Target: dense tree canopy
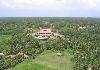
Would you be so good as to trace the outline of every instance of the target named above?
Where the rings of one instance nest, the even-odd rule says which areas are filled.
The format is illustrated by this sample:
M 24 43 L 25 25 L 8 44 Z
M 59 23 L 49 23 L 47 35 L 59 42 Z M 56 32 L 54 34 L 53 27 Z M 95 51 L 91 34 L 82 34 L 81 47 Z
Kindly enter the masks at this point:
M 20 52 L 22 52 L 28 55 L 33 58 L 34 58 L 39 54 L 45 50 L 61 51 L 69 49 L 74 50 L 74 54 L 73 52 L 74 57 L 73 59 L 75 64 L 74 69 L 77 70 L 86 70 L 90 67 L 94 70 L 100 70 L 100 19 L 96 18 L 53 18 L 55 17 L 49 18 L 50 17 L 42 18 L 26 18 L 22 17 L 24 18 L 0 18 L 0 52 L 2 52 L 6 55 L 11 55 L 9 54 L 15 55 L 19 53 Z M 65 36 L 62 38 L 50 39 L 42 41 L 34 38 L 33 36 L 29 35 L 26 34 L 31 33 L 38 31 L 40 27 L 45 28 L 43 27 L 52 28 L 52 29 L 54 32 L 58 32 Z M 0 57 L 0 70 L 9 69 L 7 68 L 13 67 L 17 64 L 23 61 L 24 60 L 20 59 L 20 56 L 18 56 L 14 59 L 8 59 L 1 56 Z

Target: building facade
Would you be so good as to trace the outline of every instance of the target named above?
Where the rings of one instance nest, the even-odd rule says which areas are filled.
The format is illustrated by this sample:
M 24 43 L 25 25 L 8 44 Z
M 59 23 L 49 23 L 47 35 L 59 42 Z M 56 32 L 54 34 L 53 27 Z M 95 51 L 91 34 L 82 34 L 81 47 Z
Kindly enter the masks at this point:
M 49 28 L 44 28 L 46 29 L 41 29 L 37 32 L 32 34 L 34 35 L 32 36 L 35 36 L 35 38 L 39 39 L 43 39 L 52 38 L 59 37 L 63 36 L 59 33 L 51 32 L 53 31 Z

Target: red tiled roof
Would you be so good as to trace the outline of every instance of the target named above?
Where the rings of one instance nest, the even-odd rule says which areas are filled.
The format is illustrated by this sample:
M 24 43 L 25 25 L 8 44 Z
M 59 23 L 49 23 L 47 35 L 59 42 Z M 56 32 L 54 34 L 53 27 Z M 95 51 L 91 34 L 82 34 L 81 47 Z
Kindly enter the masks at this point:
M 51 29 L 42 29 L 38 32 L 41 33 L 51 33 Z

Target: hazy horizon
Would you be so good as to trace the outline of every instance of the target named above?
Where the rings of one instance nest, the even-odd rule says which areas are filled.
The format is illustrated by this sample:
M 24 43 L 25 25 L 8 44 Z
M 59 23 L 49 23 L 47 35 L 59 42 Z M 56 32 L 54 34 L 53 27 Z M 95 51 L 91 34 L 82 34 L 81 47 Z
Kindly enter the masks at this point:
M 100 18 L 99 11 L 100 13 L 100 0 L 0 0 L 0 17 L 89 17 Z

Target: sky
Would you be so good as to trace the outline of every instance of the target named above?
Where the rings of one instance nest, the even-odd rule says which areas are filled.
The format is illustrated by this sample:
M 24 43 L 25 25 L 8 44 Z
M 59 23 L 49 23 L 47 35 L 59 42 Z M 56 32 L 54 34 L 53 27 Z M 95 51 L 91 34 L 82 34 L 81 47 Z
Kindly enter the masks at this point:
M 100 0 L 0 0 L 0 17 L 100 17 Z

